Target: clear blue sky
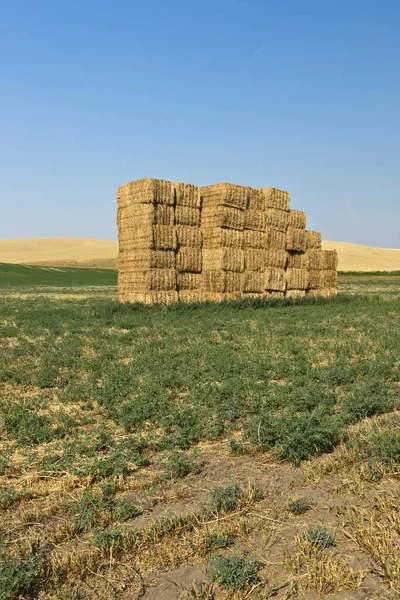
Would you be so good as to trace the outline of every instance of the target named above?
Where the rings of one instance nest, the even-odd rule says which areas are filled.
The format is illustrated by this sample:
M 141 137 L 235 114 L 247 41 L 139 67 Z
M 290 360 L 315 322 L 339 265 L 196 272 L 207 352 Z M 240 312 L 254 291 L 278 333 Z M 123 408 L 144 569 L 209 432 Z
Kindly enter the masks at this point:
M 225 181 L 254 186 L 270 185 L 290 190 L 293 207 L 308 211 L 310 228 L 321 230 L 324 238 L 390 247 L 400 247 L 400 35 L 400 2 L 396 0 L 112 0 L 2 0 L 0 8 L 0 238 L 25 237 L 95 237 L 115 240 L 115 190 L 122 183 L 147 176 L 204 184 Z

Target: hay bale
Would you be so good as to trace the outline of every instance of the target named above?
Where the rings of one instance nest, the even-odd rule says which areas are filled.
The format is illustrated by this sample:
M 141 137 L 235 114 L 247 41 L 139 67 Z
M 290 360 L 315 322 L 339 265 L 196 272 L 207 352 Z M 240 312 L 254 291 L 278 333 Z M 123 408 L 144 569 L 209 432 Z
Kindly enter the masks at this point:
M 215 206 L 203 206 L 201 214 L 201 228 L 215 228 L 219 227 L 243 231 L 245 224 L 245 211 L 232 207 L 221 205 Z
M 266 231 L 266 215 L 264 211 L 252 209 L 245 210 L 245 221 L 244 225 L 245 229 L 259 231 Z
M 290 194 L 286 191 L 271 187 L 264 187 L 260 189 L 260 190 L 264 198 L 264 204 L 266 209 L 269 208 L 276 209 L 288 212 L 290 208 Z
M 237 298 L 241 296 L 240 295 L 243 290 L 244 275 L 242 273 L 230 271 L 225 271 L 225 293 L 230 294 L 235 294 Z
M 187 303 L 197 303 L 203 301 L 203 295 L 200 291 L 192 290 L 180 290 L 178 293 L 179 297 L 179 301 Z
M 234 272 L 224 271 L 211 271 L 203 270 L 202 275 L 201 288 L 202 292 L 211 293 L 219 293 L 221 294 L 233 292 L 241 292 L 243 288 L 243 274 Z
M 119 251 L 118 260 L 118 265 L 119 269 L 127 271 L 146 271 L 153 268 L 160 269 L 166 269 L 175 268 L 175 252 L 167 250 L 148 250 L 148 249 L 125 253 L 123 249 Z
M 280 299 L 284 299 L 285 295 L 285 292 L 281 291 L 264 291 L 263 293 L 263 297 L 266 298 Z
M 318 249 L 311 249 L 306 252 L 309 262 L 309 268 L 313 270 L 320 270 L 324 268 L 324 254 L 322 250 Z
M 331 289 L 333 288 L 337 288 L 338 282 L 338 278 L 337 271 L 335 270 L 330 269 L 326 269 L 319 272 L 320 273 L 320 277 L 321 287 L 326 289 L 327 288 Z
M 203 209 L 215 206 L 220 206 L 231 207 L 243 210 L 247 209 L 249 200 L 250 189 L 248 187 L 240 186 L 228 183 L 220 183 L 202 187 L 200 189 L 202 200 L 202 205 Z
M 243 233 L 243 247 L 246 249 L 252 248 L 253 249 L 265 249 L 267 246 L 267 233 L 258 231 L 250 230 L 245 230 Z
M 308 270 L 310 268 L 309 257 L 308 253 L 304 253 L 288 252 L 287 268 L 296 269 L 304 269 Z
M 266 217 L 266 227 L 268 227 L 282 232 L 286 232 L 288 228 L 289 220 L 289 213 L 285 211 L 273 208 L 268 208 L 265 213 Z
M 264 274 L 264 290 L 269 291 L 273 291 L 284 292 L 286 289 L 285 270 L 280 268 L 274 268 L 268 267 Z
M 266 232 L 267 234 L 267 238 L 266 247 L 269 249 L 286 250 L 286 233 L 272 228 L 267 228 Z
M 306 235 L 304 230 L 297 228 L 289 227 L 287 231 L 286 242 L 286 250 L 294 252 L 300 252 L 304 253 L 306 250 Z
M 322 242 L 321 233 L 314 231 L 307 230 L 306 233 L 306 246 L 307 250 L 314 249 L 321 249 Z
M 129 240 L 120 243 L 121 248 L 127 252 L 141 249 L 168 250 L 175 250 L 177 246 L 177 241 L 175 227 L 171 226 L 157 225 L 152 226 L 148 226 L 139 228 L 135 228 Z
M 175 198 L 176 206 L 182 206 L 201 209 L 201 192 L 199 187 L 191 184 L 177 182 L 174 183 L 175 191 Z
M 245 292 L 244 290 L 242 297 L 246 299 L 256 299 L 263 298 L 264 296 L 264 292 L 258 293 L 260 292 Z
M 309 270 L 305 269 L 298 269 L 288 268 L 285 273 L 286 284 L 287 290 L 306 290 L 309 286 L 310 278 L 309 274 Z
M 324 288 L 320 289 L 312 289 L 307 291 L 307 295 L 308 297 L 321 298 L 331 298 L 336 296 L 337 294 L 337 288 Z
M 149 289 L 152 291 L 172 291 L 177 289 L 177 283 L 176 272 L 174 268 L 170 269 L 153 269 L 149 270 L 146 274 L 148 278 L 149 282 Z
M 175 291 L 177 286 L 176 276 L 176 272 L 174 268 L 169 269 L 151 269 L 147 271 L 120 271 L 118 277 L 118 288 L 126 292 L 128 289 L 133 293 L 145 293 L 153 291 Z
M 243 286 L 243 292 L 254 292 L 261 293 L 264 289 L 264 282 L 265 278 L 263 273 L 259 271 L 245 271 L 244 275 Z
M 285 269 L 287 264 L 288 257 L 288 253 L 284 250 L 270 248 L 265 251 L 265 263 L 266 267 L 272 267 Z
M 177 287 L 179 291 L 188 290 L 194 291 L 195 290 L 200 290 L 201 288 L 202 277 L 201 273 L 181 272 L 177 272 Z
M 289 289 L 286 292 L 285 297 L 288 298 L 295 298 L 293 299 L 301 298 L 306 296 L 306 292 L 305 290 Z
M 265 212 L 267 207 L 265 196 L 262 189 L 257 189 L 249 188 L 249 204 L 248 206 L 250 210 L 255 210 Z
M 225 271 L 244 272 L 244 254 L 242 250 L 231 248 L 207 249 L 203 248 L 203 269 L 209 271 L 218 270 Z
M 201 248 L 202 246 L 202 233 L 200 227 L 192 227 L 181 225 L 177 225 L 175 229 L 176 229 L 177 245 L 178 248 L 182 247 Z
M 289 227 L 297 229 L 301 229 L 305 230 L 307 217 L 305 212 L 297 210 L 290 210 L 289 213 Z
M 266 259 L 266 251 L 252 248 L 244 249 L 245 271 L 254 271 L 263 272 L 267 266 Z M 273 264 L 269 266 L 274 266 Z
M 239 249 L 243 249 L 244 241 L 243 233 L 244 232 L 232 229 L 224 229 L 217 227 L 202 227 L 203 247 L 209 249 L 214 249 L 222 247 L 226 247 Z
M 337 251 L 335 250 L 323 250 L 323 259 L 324 269 L 329 270 L 336 270 L 338 266 L 338 258 Z
M 196 227 L 200 227 L 200 209 L 186 206 L 175 206 L 175 225 L 189 226 Z
M 135 204 L 162 204 L 175 205 L 175 189 L 174 184 L 168 181 L 150 178 L 146 178 L 120 186 L 117 191 L 117 196 L 118 206 L 122 208 Z
M 119 229 L 123 231 L 129 228 L 139 228 L 143 226 L 154 225 L 168 225 L 173 226 L 175 217 L 174 212 L 174 207 L 166 204 L 134 204 L 119 210 L 118 215 L 117 222 Z
M 309 289 L 317 290 L 322 288 L 323 287 L 322 282 L 322 270 L 318 269 L 313 269 L 312 267 L 309 271 Z
M 176 266 L 177 272 L 183 272 L 200 273 L 202 269 L 202 250 L 197 248 L 183 247 L 177 251 L 176 258 Z

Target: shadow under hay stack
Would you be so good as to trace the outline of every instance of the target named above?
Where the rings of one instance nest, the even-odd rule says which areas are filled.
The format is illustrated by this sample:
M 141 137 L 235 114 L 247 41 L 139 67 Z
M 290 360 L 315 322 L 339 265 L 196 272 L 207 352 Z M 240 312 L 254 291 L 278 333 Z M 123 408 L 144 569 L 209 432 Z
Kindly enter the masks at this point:
M 118 211 L 117 221 L 119 238 L 118 279 L 119 298 L 121 302 L 164 303 L 230 300 L 237 297 L 260 298 L 330 297 L 337 294 L 337 255 L 335 251 L 322 251 L 321 246 L 321 234 L 306 230 L 306 213 L 290 209 L 290 196 L 288 192 L 268 187 L 257 189 L 225 183 L 202 187 L 153 179 L 144 179 L 121 186 L 117 191 Z

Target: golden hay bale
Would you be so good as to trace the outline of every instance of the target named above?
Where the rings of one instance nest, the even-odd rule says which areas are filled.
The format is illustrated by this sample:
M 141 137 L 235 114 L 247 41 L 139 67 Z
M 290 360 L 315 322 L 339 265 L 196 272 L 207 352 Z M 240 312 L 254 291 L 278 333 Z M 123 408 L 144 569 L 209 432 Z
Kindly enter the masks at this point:
M 338 266 L 338 258 L 337 251 L 335 250 L 323 250 L 323 259 L 324 269 L 329 270 L 336 270 Z
M 287 231 L 286 249 L 289 251 L 300 252 L 306 252 L 306 235 L 303 229 L 294 228 L 290 227 Z
M 270 248 L 265 251 L 265 263 L 266 267 L 272 267 L 285 269 L 287 264 L 288 257 L 288 253 L 284 250 Z
M 226 294 L 221 292 L 211 292 L 201 291 L 200 300 L 200 301 L 205 302 L 221 302 L 225 300 L 226 298 Z
M 163 269 L 167 268 L 175 268 L 175 252 L 167 250 L 148 250 L 137 250 L 133 252 L 125 253 L 124 251 L 120 251 L 118 257 L 118 266 L 121 270 L 130 271 L 128 270 L 139 271 L 147 271 L 148 269 L 155 268 Z
M 240 231 L 232 229 L 225 229 L 217 227 L 202 227 L 203 247 L 209 249 L 224 247 L 242 249 L 244 244 L 243 231 Z
M 266 209 L 266 226 L 279 231 L 286 232 L 288 227 L 289 219 L 289 213 L 285 211 L 277 209 L 271 208 Z
M 135 228 L 129 240 L 120 241 L 120 249 L 127 252 L 142 249 L 158 249 L 173 250 L 177 248 L 176 227 L 160 225 L 151 226 Z
M 184 206 L 175 206 L 175 224 L 178 225 L 200 227 L 200 209 Z
M 321 289 L 311 289 L 307 291 L 307 296 L 317 298 L 329 298 L 333 297 L 337 295 L 337 288 L 323 288 Z
M 244 254 L 242 250 L 231 248 L 207 249 L 203 248 L 203 268 L 208 271 L 219 270 L 228 271 L 243 272 L 244 268 Z
M 245 224 L 244 222 L 245 229 L 251 230 L 262 231 L 266 231 L 266 216 L 264 211 L 252 209 L 245 210 Z
M 304 253 L 288 252 L 287 268 L 298 269 L 309 269 L 310 267 L 309 261 L 309 257 L 308 253 Z
M 202 277 L 201 288 L 203 292 L 221 293 L 242 291 L 243 287 L 243 274 L 239 273 L 224 271 L 208 271 L 204 270 L 202 273 Z
M 129 289 L 134 293 L 144 293 L 152 291 L 169 291 L 176 290 L 176 273 L 174 268 L 169 269 L 151 269 L 147 271 L 128 271 L 120 270 L 118 276 L 118 288 L 126 290 Z
M 153 269 L 148 271 L 147 275 L 149 282 L 149 289 L 152 291 L 169 291 L 176 290 L 177 286 L 177 282 L 176 273 L 175 269 Z
M 201 227 L 204 228 L 220 227 L 242 231 L 244 229 L 245 221 L 245 211 L 235 208 L 227 206 L 212 206 L 208 207 L 203 207 L 201 214 Z
M 220 183 L 207 186 L 204 186 L 200 188 L 202 199 L 202 205 L 203 209 L 215 206 L 224 206 L 237 208 L 242 210 L 247 209 L 249 200 L 249 188 L 228 183 Z
M 245 270 L 252 271 L 256 271 L 263 272 L 267 266 L 266 261 L 266 251 L 264 250 L 256 249 L 252 248 L 244 249 Z
M 202 269 L 202 250 L 197 248 L 182 247 L 177 251 L 176 258 L 176 268 L 178 272 L 183 272 L 200 273 Z
M 274 298 L 283 299 L 285 296 L 285 292 L 281 291 L 264 291 L 263 293 L 263 297 L 266 298 Z
M 182 247 L 201 248 L 202 244 L 202 233 L 200 227 L 192 227 L 181 225 L 177 225 L 175 229 L 176 229 L 177 242 L 177 248 Z
M 281 210 L 288 212 L 290 208 L 290 195 L 288 192 L 271 187 L 264 187 L 259 189 L 264 197 L 264 205 L 266 209 L 269 208 Z
M 265 272 L 264 276 L 264 289 L 268 291 L 279 291 L 284 292 L 286 289 L 285 270 L 280 268 L 274 268 L 268 267 Z
M 306 221 L 307 217 L 305 212 L 297 210 L 290 210 L 289 213 L 289 227 L 297 229 L 303 229 L 303 231 L 306 227 Z
M 265 196 L 262 189 L 257 189 L 249 188 L 249 210 L 255 210 L 265 212 L 267 207 L 266 202 Z
M 125 207 L 134 204 L 144 204 L 153 203 L 174 205 L 175 201 L 175 188 L 172 182 L 148 178 L 129 183 L 119 187 L 117 191 L 117 196 L 118 206 Z
M 285 297 L 288 298 L 301 298 L 306 296 L 306 291 L 301 289 L 300 290 L 294 289 L 288 289 L 286 292 Z
M 177 245 L 176 231 L 174 227 L 158 225 L 153 227 L 153 247 L 156 249 L 176 249 Z
M 186 290 L 199 290 L 201 287 L 202 277 L 201 273 L 181 272 L 182 273 L 177 272 L 177 287 L 179 291 Z
M 338 284 L 338 278 L 337 271 L 335 270 L 330 269 L 327 269 L 320 271 L 320 280 L 322 285 L 320 286 L 323 288 L 336 288 Z
M 318 269 L 314 269 L 312 267 L 309 271 L 309 289 L 316 289 L 314 290 L 320 289 L 323 287 L 322 282 L 322 270 Z
M 243 233 L 243 245 L 246 250 L 250 248 L 255 249 L 265 249 L 267 246 L 267 233 L 258 231 L 250 230 L 245 230 Z
M 318 249 L 311 249 L 306 252 L 309 262 L 309 268 L 313 270 L 320 270 L 324 268 L 324 253 L 322 250 Z
M 266 248 L 270 249 L 285 250 L 286 252 L 286 233 L 272 228 L 267 228 L 266 232 L 267 236 Z
M 321 249 L 322 239 L 321 237 L 321 233 L 315 231 L 311 231 L 309 230 L 307 231 L 306 232 L 306 246 L 307 250 L 312 249 Z
M 183 289 L 178 292 L 179 297 L 179 301 L 187 303 L 195 303 L 203 301 L 203 295 L 201 291 Z
M 243 291 L 243 280 L 244 276 L 243 273 L 229 271 L 225 271 L 225 293 L 235 293 Z M 237 293 L 235 297 L 238 297 Z
M 175 191 L 176 206 L 184 206 L 194 208 L 201 208 L 201 193 L 199 187 L 191 184 L 177 182 L 174 183 Z
M 307 269 L 298 269 L 288 268 L 285 273 L 285 278 L 288 290 L 305 290 L 308 288 L 310 279 L 309 272 Z
M 120 230 L 121 229 L 136 227 L 136 228 L 149 225 L 168 225 L 173 226 L 174 224 L 175 215 L 174 206 L 163 204 L 140 204 L 138 205 L 132 205 L 119 211 L 117 222 Z
M 248 292 L 244 291 L 242 295 L 242 297 L 248 299 L 263 298 L 265 292 Z
M 264 289 L 264 273 L 257 271 L 244 271 L 243 290 L 245 292 L 256 292 L 261 293 Z

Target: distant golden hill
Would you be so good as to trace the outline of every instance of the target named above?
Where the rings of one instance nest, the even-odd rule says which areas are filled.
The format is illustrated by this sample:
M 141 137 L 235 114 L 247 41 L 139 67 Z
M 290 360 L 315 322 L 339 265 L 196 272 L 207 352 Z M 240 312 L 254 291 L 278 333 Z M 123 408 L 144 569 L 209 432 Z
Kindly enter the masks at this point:
M 70 266 L 93 267 L 116 268 L 116 260 L 118 249 L 118 242 L 97 239 L 75 238 L 39 238 L 37 239 L 24 239 L 0 240 L 0 262 L 18 264 L 35 264 L 47 266 Z M 343 242 L 325 241 L 322 247 L 326 249 L 337 249 L 339 257 L 339 271 L 391 271 L 400 270 L 400 249 L 392 249 L 378 248 Z

